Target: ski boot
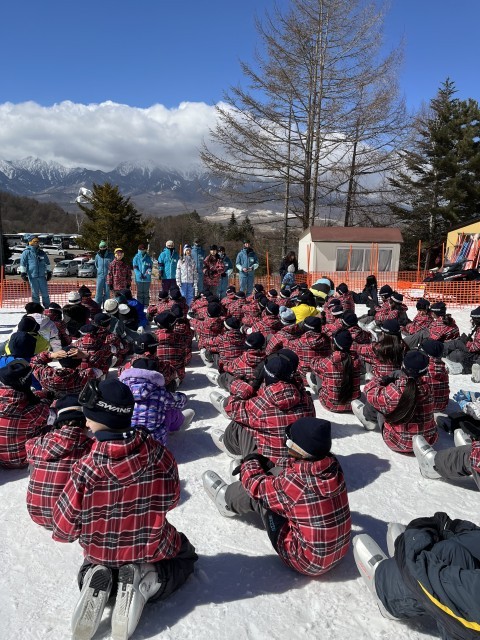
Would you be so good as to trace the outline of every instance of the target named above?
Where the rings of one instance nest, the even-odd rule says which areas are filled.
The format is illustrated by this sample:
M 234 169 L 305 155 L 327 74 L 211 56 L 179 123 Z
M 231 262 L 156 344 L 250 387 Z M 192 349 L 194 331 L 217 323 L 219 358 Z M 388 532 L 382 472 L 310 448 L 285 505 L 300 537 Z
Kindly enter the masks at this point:
M 387 547 L 389 556 L 392 558 L 394 557 L 395 547 L 395 540 L 406 530 L 406 526 L 402 524 L 394 522 L 389 522 L 387 530 Z
M 458 447 L 472 444 L 472 440 L 471 437 L 460 428 L 456 428 L 454 432 L 454 443 L 455 447 Z
M 365 404 L 357 399 L 356 400 L 352 400 L 351 404 L 352 412 L 357 418 L 366 430 L 371 431 L 377 429 L 378 425 L 376 422 L 368 420 L 367 419 L 364 414 L 364 408 Z
M 227 396 L 218 391 L 212 391 L 209 395 L 209 399 L 212 404 L 217 410 L 221 414 L 228 419 L 230 419 L 225 410 L 225 405 L 227 400 Z
M 480 382 L 480 364 L 475 363 L 472 365 L 471 378 L 472 382 L 476 382 L 476 383 Z
M 463 370 L 463 364 L 459 362 L 454 362 L 450 360 L 447 358 L 442 358 L 442 361 L 445 363 L 447 371 L 450 375 L 458 375 L 462 374 Z
M 110 596 L 112 585 L 112 573 L 110 568 L 100 565 L 93 565 L 85 574 L 79 599 L 76 605 L 72 618 L 72 640 L 90 640 L 96 632 L 100 623 L 105 606 Z
M 432 446 L 428 444 L 424 437 L 420 435 L 417 435 L 412 438 L 413 450 L 415 456 L 418 462 L 422 476 L 428 479 L 437 479 L 441 477 L 435 469 L 434 464 L 435 463 L 436 451 Z
M 217 371 L 210 371 L 206 373 L 207 377 L 211 383 L 217 385 L 218 387 L 218 378 L 220 377 L 220 373 Z
M 224 439 L 225 431 L 221 429 L 212 429 L 211 434 L 212 440 L 219 450 L 227 454 L 230 458 L 238 459 L 238 455 L 230 452 L 226 447 L 224 443 Z
M 306 377 L 308 385 L 314 394 L 318 395 L 318 389 L 319 389 L 318 385 L 315 380 L 314 375 L 312 372 L 306 372 Z
M 209 470 L 202 474 L 203 486 L 207 494 L 215 504 L 220 514 L 225 517 L 235 517 L 237 514 L 230 510 L 227 505 L 225 499 L 225 493 L 228 486 L 219 475 L 213 471 Z
M 182 411 L 182 413 L 184 417 L 184 419 L 182 423 L 179 428 L 182 429 L 187 429 L 188 427 L 192 422 L 195 416 L 195 411 L 191 409 L 187 409 Z

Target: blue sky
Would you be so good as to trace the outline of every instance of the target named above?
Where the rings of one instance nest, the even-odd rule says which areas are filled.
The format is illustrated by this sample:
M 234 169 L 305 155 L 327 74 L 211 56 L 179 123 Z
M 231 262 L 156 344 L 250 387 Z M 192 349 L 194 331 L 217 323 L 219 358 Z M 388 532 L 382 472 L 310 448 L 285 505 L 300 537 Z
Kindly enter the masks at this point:
M 111 168 L 123 160 L 146 160 L 187 168 L 188 160 L 198 156 L 198 148 L 215 121 L 214 105 L 222 99 L 225 90 L 242 80 L 239 60 L 252 61 L 257 39 L 254 19 L 273 7 L 274 0 L 135 0 L 84 0 L 80 3 L 56 0 L 11 0 L 2 6 L 0 33 L 0 158 L 7 160 L 36 156 L 71 166 Z M 449 76 L 456 82 L 459 97 L 480 99 L 477 43 L 480 20 L 480 0 L 390 0 L 391 8 L 386 19 L 386 47 L 395 46 L 403 37 L 405 41 L 405 62 L 401 75 L 401 86 L 411 110 L 430 100 L 443 80 Z M 276 0 L 281 7 L 289 0 Z

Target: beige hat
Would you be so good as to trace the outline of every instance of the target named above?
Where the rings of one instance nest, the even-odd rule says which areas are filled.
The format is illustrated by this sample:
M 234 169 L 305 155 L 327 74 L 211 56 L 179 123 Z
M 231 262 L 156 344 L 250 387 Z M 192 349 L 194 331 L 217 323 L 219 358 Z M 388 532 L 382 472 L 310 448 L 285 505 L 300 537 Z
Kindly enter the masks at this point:
M 80 302 L 81 298 L 81 297 L 78 291 L 70 291 L 68 294 L 68 302 L 74 304 Z
M 112 314 L 116 312 L 119 306 L 117 300 L 113 298 L 106 300 L 104 304 L 104 311 L 107 313 Z
M 174 248 L 174 244 L 173 240 L 168 240 L 166 243 L 166 247 L 170 248 Z
M 123 315 L 127 315 L 129 313 L 130 309 L 130 308 L 127 304 L 123 304 L 123 303 L 119 305 L 118 308 L 119 313 Z

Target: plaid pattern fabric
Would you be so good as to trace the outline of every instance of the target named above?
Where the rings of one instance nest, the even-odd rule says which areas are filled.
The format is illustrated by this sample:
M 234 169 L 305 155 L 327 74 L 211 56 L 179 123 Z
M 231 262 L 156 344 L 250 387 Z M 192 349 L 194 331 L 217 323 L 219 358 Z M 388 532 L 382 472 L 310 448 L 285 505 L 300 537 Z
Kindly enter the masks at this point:
M 455 320 L 451 319 L 452 324 L 448 325 L 444 324 L 442 318 L 434 318 L 429 326 L 430 338 L 434 340 L 438 340 L 444 342 L 455 339 L 459 337 L 459 330 Z
M 245 336 L 238 330 L 227 330 L 222 334 L 221 334 L 214 339 L 214 346 L 213 351 L 216 351 L 219 355 L 219 372 L 223 372 L 226 365 L 242 355 L 245 350 Z
M 423 435 L 429 444 L 433 445 L 438 437 L 434 416 L 434 398 L 432 386 L 428 375 L 418 379 L 417 384 L 418 389 L 415 410 L 409 423 L 391 424 L 386 417 L 382 432 L 383 439 L 389 448 L 400 453 L 413 453 L 412 441 L 413 435 Z M 366 384 L 364 389 L 368 402 L 379 412 L 386 416 L 396 408 L 405 389 L 407 382 L 407 378 L 403 376 L 385 386 L 379 378 L 375 378 Z
M 76 345 L 80 350 L 88 354 L 89 358 L 88 361 L 90 366 L 101 370 L 105 374 L 107 373 L 112 361 L 112 352 L 110 345 L 106 344 L 104 337 L 102 333 L 96 335 L 88 334 L 83 336 L 76 341 Z
M 180 486 L 176 462 L 170 452 L 157 442 L 144 429 L 138 429 L 125 440 L 105 441 L 95 441 L 89 454 L 74 464 L 70 477 L 53 510 L 53 539 L 62 542 L 72 542 L 78 539 L 86 560 L 95 564 L 104 564 L 114 568 L 130 562 L 154 562 L 175 557 L 181 547 L 181 539 L 176 529 L 166 519 L 166 513 L 178 505 L 180 493 Z
M 175 301 L 168 299 L 162 299 L 158 301 L 154 304 L 150 304 L 147 309 L 146 314 L 148 321 L 152 321 L 155 316 L 162 313 L 162 312 L 167 311 L 172 307 Z
M 132 277 L 132 270 L 129 264 L 121 260 L 114 259 L 109 265 L 108 272 L 106 279 L 106 283 L 115 290 L 119 290 L 127 288 L 130 288 Z
M 332 313 L 332 309 L 329 308 L 328 303 L 331 301 L 332 297 L 328 296 L 325 300 L 323 307 L 323 310 L 325 314 L 325 318 L 327 323 L 333 322 L 334 318 L 334 317 Z M 315 316 L 315 313 L 311 314 Z
M 281 529 L 277 542 L 277 552 L 286 565 L 303 574 L 311 576 L 321 575 L 336 565 L 348 552 L 351 528 L 351 521 L 347 491 L 341 466 L 335 456 L 329 455 L 319 461 L 296 460 L 289 458 L 280 460 L 283 470 L 278 476 L 266 475 L 257 460 L 250 460 L 242 465 L 242 484 L 251 496 L 262 503 L 265 507 L 286 518 L 287 522 Z
M 375 345 L 379 343 L 373 343 L 369 344 L 362 344 L 357 346 L 356 351 L 364 362 L 370 364 L 372 371 L 373 377 L 379 377 L 392 375 L 394 371 L 399 369 L 400 367 L 392 362 L 382 362 L 377 358 Z
M 137 359 L 146 359 L 155 361 L 156 370 L 164 376 L 165 386 L 167 386 L 177 378 L 177 372 L 170 362 L 165 361 L 159 358 L 156 354 L 152 355 L 150 353 L 146 352 L 142 354 L 134 354 L 129 363 L 128 361 L 123 367 L 118 369 L 118 373 L 119 377 L 122 372 L 131 368 Z
M 433 319 L 431 315 L 418 312 L 414 319 L 404 327 L 403 327 L 402 331 L 407 334 L 412 335 L 423 329 L 427 327 L 432 323 Z
M 247 350 L 240 356 L 231 361 L 224 362 L 224 370 L 229 373 L 235 376 L 235 378 L 241 378 L 249 382 L 252 382 L 255 376 L 255 371 L 259 364 L 263 362 L 266 355 L 265 351 L 249 349 Z
M 444 362 L 440 359 L 435 359 L 430 357 L 429 360 L 428 374 L 427 374 L 432 386 L 434 398 L 434 411 L 440 411 L 446 408 L 448 404 L 450 392 L 449 385 L 449 376 Z
M 380 307 L 375 310 L 375 314 L 374 318 L 376 323 L 379 324 L 387 320 L 399 319 L 399 311 L 396 309 L 392 309 L 388 300 L 383 303 Z
M 311 396 L 303 387 L 281 381 L 271 384 L 267 386 L 263 383 L 255 396 L 247 399 L 235 395 L 235 380 L 231 386 L 231 393 L 225 409 L 231 419 L 243 425 L 246 429 L 255 439 L 259 452 L 275 462 L 280 458 L 286 456 L 285 433 L 287 426 L 302 417 L 315 417 L 315 410 Z
M 240 298 L 241 299 L 235 299 L 231 302 L 229 304 L 227 309 L 229 314 L 233 317 L 241 321 L 243 319 L 245 312 L 245 300 Z
M 330 341 L 328 337 L 322 333 L 317 333 L 309 330 L 304 333 L 295 344 L 295 351 L 299 358 L 298 372 L 301 374 L 304 384 L 307 384 L 306 373 L 312 371 L 311 366 L 311 362 L 314 358 L 321 357 L 326 357 L 331 352 Z
M 63 320 L 57 320 L 53 319 L 56 315 L 55 310 L 45 309 L 43 313 L 45 315 L 54 323 L 57 329 L 60 341 L 62 348 L 69 346 L 72 342 L 72 338 L 69 334 L 66 324 Z
M 255 309 L 247 309 L 247 304 L 244 305 L 243 310 L 244 312 L 241 321 L 243 326 L 248 328 L 252 327 L 257 320 L 261 317 L 262 311 L 258 307 L 257 303 L 255 302 Z
M 30 439 L 26 444 L 27 460 L 30 466 L 30 477 L 27 492 L 27 508 L 30 516 L 34 522 L 48 529 L 52 528 L 53 507 L 68 481 L 73 464 L 89 452 L 93 441 L 87 437 L 85 430 L 78 426 L 71 426 L 65 425 L 60 429 L 56 429 L 42 436 Z
M 327 324 L 323 327 L 322 332 L 326 335 L 331 339 L 334 334 L 338 331 L 343 328 L 343 324 L 339 318 L 334 318 L 331 322 L 327 322 Z
M 364 330 L 357 326 L 347 328 L 351 335 L 353 340 L 352 350 L 357 350 L 357 345 L 364 344 L 370 344 L 372 341 L 372 336 L 370 332 Z
M 344 312 L 347 311 L 355 312 L 355 304 L 352 293 L 350 291 L 345 294 L 339 294 L 336 296 L 340 301 L 342 305 Z
M 43 390 L 54 392 L 56 399 L 67 394 L 78 394 L 88 381 L 97 377 L 97 372 L 89 366 L 87 362 L 84 362 L 75 369 L 50 367 L 48 363 L 52 361 L 49 352 L 43 352 L 33 357 L 30 363 L 33 370 L 33 375 L 37 378 Z
M 350 352 L 353 366 L 353 390 L 351 400 L 347 402 L 341 403 L 339 399 L 339 392 L 342 381 L 343 371 L 342 362 L 346 355 L 339 351 L 334 351 L 329 356 L 322 358 L 316 358 L 311 361 L 311 369 L 320 380 L 321 384 L 319 391 L 319 401 L 328 411 L 336 412 L 351 411 L 351 401 L 360 397 L 360 382 L 361 364 L 360 360 L 355 352 Z
M 30 438 L 40 435 L 47 428 L 47 422 L 49 415 L 49 405 L 46 400 L 45 395 L 41 392 L 34 392 L 41 401 L 35 404 L 24 394 L 0 383 L 0 467 L 15 468 L 25 466 L 27 462 L 26 443 Z
M 199 319 L 196 329 L 198 340 L 198 348 L 201 349 L 203 348 L 213 350 L 215 345 L 215 339 L 224 332 L 223 317 L 213 318 L 207 316 L 202 320 Z
M 230 309 L 231 305 L 235 302 L 237 302 L 234 297 L 236 295 L 233 293 L 228 293 L 222 298 L 221 303 L 227 314 L 228 315 L 232 315 Z
M 204 260 L 203 268 L 204 280 L 204 286 L 217 286 L 220 280 L 221 274 L 225 271 L 225 267 L 222 259 L 212 255 L 208 255 Z
M 469 352 L 474 353 L 480 353 L 480 327 L 478 327 L 475 331 L 472 337 L 473 339 L 466 342 L 466 346 Z
M 474 471 L 478 474 L 480 474 L 480 441 L 472 441 L 472 449 L 470 457 L 471 467 L 472 465 L 472 471 Z
M 108 329 L 100 327 L 97 332 L 97 337 L 101 338 L 105 345 L 116 358 L 115 366 L 120 366 L 124 363 L 125 358 L 130 352 L 130 345 L 127 341 L 123 342 L 119 336 L 109 331 Z
M 271 336 L 267 343 L 266 354 L 269 355 L 283 348 L 287 348 L 296 351 L 296 346 L 300 338 L 303 334 L 304 330 L 298 323 L 293 325 L 287 325 Z
M 252 323 L 251 328 L 251 332 L 258 332 L 262 333 L 266 337 L 273 334 L 282 329 L 283 326 L 278 316 L 273 316 L 264 312 L 263 312 L 261 316 Z
M 185 376 L 185 355 L 183 347 L 179 342 L 176 334 L 172 331 L 164 329 L 157 329 L 154 334 L 158 343 L 156 354 L 161 361 L 167 362 L 173 366 L 178 376 L 182 381 Z
M 190 321 L 186 318 L 181 318 L 175 323 L 173 331 L 180 343 L 184 351 L 185 361 L 184 359 L 185 367 L 191 360 L 192 344 L 193 336 L 193 332 L 190 327 Z

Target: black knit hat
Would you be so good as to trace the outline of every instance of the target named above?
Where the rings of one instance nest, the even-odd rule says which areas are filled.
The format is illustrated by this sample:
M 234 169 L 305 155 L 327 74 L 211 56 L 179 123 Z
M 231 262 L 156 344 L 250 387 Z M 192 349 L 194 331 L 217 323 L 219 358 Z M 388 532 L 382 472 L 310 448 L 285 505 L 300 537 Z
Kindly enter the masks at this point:
M 380 329 L 383 333 L 391 335 L 400 335 L 401 331 L 401 328 L 398 320 L 392 319 L 383 321 L 380 325 Z
M 263 309 L 263 310 L 267 308 L 267 306 L 269 303 L 268 298 L 262 293 L 258 300 L 258 306 Z
M 163 290 L 160 290 L 158 293 L 158 299 L 164 299 L 168 298 L 168 292 Z
M 91 295 L 91 291 L 87 286 L 83 285 L 80 288 L 79 286 L 78 293 L 79 293 L 81 297 L 90 297 Z
M 51 301 L 48 308 L 50 309 L 59 310 L 61 311 L 62 308 L 61 307 L 58 303 Z
M 239 291 L 235 293 L 234 298 L 237 299 L 245 299 L 246 295 L 244 291 Z
M 111 316 L 106 313 L 99 313 L 94 316 L 93 321 L 94 324 L 99 327 L 109 327 L 110 325 L 111 320 Z
M 257 292 L 263 292 L 264 290 L 264 286 L 260 283 L 255 283 L 253 287 L 253 289 Z
M 22 359 L 13 360 L 4 367 L 0 368 L 0 381 L 6 386 L 21 392 L 27 392 L 30 388 L 31 377 L 32 369 L 28 362 Z
M 444 316 L 446 313 L 446 306 L 444 302 L 443 301 L 439 301 L 434 303 L 430 306 L 430 311 L 436 314 L 437 315 Z
M 176 303 L 170 308 L 170 312 L 178 319 L 180 319 L 184 317 L 184 311 L 180 305 Z
M 343 307 L 341 304 L 337 304 L 332 307 L 330 307 L 331 314 L 336 317 L 341 316 L 342 316 L 344 312 Z
M 28 333 L 20 331 L 18 331 L 12 334 L 8 342 L 9 351 L 14 358 L 20 358 L 28 360 L 34 355 L 36 346 L 36 338 Z
M 241 324 L 238 318 L 232 317 L 227 317 L 224 321 L 224 325 L 227 330 L 239 330 L 241 325 Z
M 158 371 L 158 361 L 150 358 L 138 358 L 132 362 L 131 367 L 133 368 L 146 370 L 158 372 L 162 377 L 164 382 L 163 374 Z
M 287 348 L 283 348 L 276 352 L 275 351 L 275 355 L 279 355 L 284 358 L 288 360 L 293 368 L 294 371 L 296 371 L 298 367 L 299 363 L 299 357 L 296 352 Z
M 403 295 L 395 291 L 394 291 L 391 296 L 391 300 L 396 303 L 398 304 L 402 303 L 404 298 Z
M 427 355 L 417 350 L 410 350 L 405 355 L 403 360 L 402 369 L 408 377 L 417 378 L 427 373 L 429 363 L 429 359 Z
M 139 336 L 135 338 L 133 344 L 133 350 L 135 354 L 142 354 L 148 350 L 153 350 L 158 344 L 158 343 L 154 335 L 145 332 L 137 335 Z
M 309 290 L 305 290 L 299 295 L 299 299 L 300 303 L 305 304 L 311 306 L 315 306 L 315 300 L 313 295 Z
M 349 290 L 347 285 L 346 283 L 342 283 L 337 286 L 336 291 L 341 295 L 348 293 Z
M 280 297 L 284 298 L 285 299 L 289 299 L 291 295 L 291 292 L 289 288 L 287 287 L 285 287 L 281 289 L 280 293 Z
M 178 300 L 182 297 L 181 292 L 178 288 L 171 288 L 169 292 L 169 297 L 173 300 Z
M 341 331 L 336 332 L 333 336 L 333 341 L 335 346 L 341 351 L 349 351 L 353 343 L 353 339 L 349 331 L 344 329 L 339 330 Z
M 275 289 L 273 288 L 268 290 L 267 295 L 268 296 L 272 298 L 274 298 L 278 297 L 278 291 Z
M 345 312 L 342 318 L 342 322 L 344 326 L 349 327 L 353 327 L 358 325 L 358 318 L 356 314 L 350 311 L 346 311 L 348 312 Z
M 276 353 L 273 353 L 264 363 L 264 376 L 267 383 L 280 380 L 282 381 L 286 381 L 290 380 L 294 372 L 293 367 L 287 357 L 282 357 Z
M 34 313 L 42 314 L 44 310 L 44 307 L 39 303 L 31 301 L 29 301 L 29 302 L 25 304 L 25 310 L 27 314 L 36 314 Z
M 175 315 L 168 311 L 165 311 L 159 314 L 154 317 L 154 321 L 157 326 L 163 329 L 168 329 L 173 327 L 177 319 Z
M 322 321 L 320 317 L 316 316 L 307 316 L 303 322 L 303 325 L 305 329 L 313 331 L 316 333 L 321 333 L 322 329 Z
M 428 310 L 430 306 L 430 302 L 424 298 L 421 298 L 417 300 L 416 306 L 417 310 Z
M 480 307 L 477 307 L 471 311 L 470 316 L 473 319 L 479 319 L 480 317 Z
M 78 399 L 78 395 L 70 394 L 62 397 L 57 400 L 55 406 L 56 414 L 56 418 L 54 422 L 55 425 L 68 421 L 73 420 L 81 422 L 84 426 L 86 419 Z
M 327 306 L 328 309 L 333 309 L 338 306 L 341 306 L 341 301 L 337 298 L 333 298 L 328 301 Z
M 429 356 L 435 358 L 441 358 L 443 355 L 444 344 L 440 341 L 436 340 L 428 339 L 422 342 L 420 349 L 422 351 Z
M 278 316 L 279 314 L 279 305 L 274 302 L 270 301 L 267 305 L 266 309 L 266 313 L 272 316 Z
M 236 291 L 236 287 L 233 285 L 229 285 L 226 290 L 226 293 L 235 293 Z
M 309 290 L 317 299 L 317 304 L 319 300 L 324 302 L 330 292 L 330 285 L 325 282 L 321 282 L 313 285 Z
M 287 427 L 286 432 L 287 442 L 287 446 L 298 453 L 303 457 L 315 459 L 320 459 L 328 455 L 331 449 L 332 442 L 331 437 L 331 425 L 330 421 L 311 417 L 304 417 L 297 420 Z
M 89 335 L 94 335 L 96 332 L 98 328 L 94 325 L 89 323 L 89 324 L 84 325 L 79 328 L 79 332 L 82 336 Z
M 87 418 L 100 423 L 112 430 L 119 431 L 125 431 L 130 429 L 133 412 L 135 403 L 133 395 L 129 387 L 117 379 L 110 378 L 100 382 L 94 381 L 90 381 L 81 392 L 79 396 L 79 401 L 83 408 L 83 412 Z
M 34 333 L 38 333 L 40 326 L 33 316 L 24 315 L 21 319 L 18 325 L 18 331 L 28 332 Z
M 393 291 L 389 284 L 383 285 L 378 292 L 379 296 L 387 298 L 391 297 Z
M 209 302 L 208 306 L 207 307 L 207 313 L 209 317 L 215 318 L 220 317 L 222 312 L 222 308 L 219 302 Z
M 245 341 L 245 346 L 246 344 L 247 349 L 260 350 L 264 350 L 266 345 L 266 339 L 264 335 L 260 332 L 254 332 L 249 334 Z

